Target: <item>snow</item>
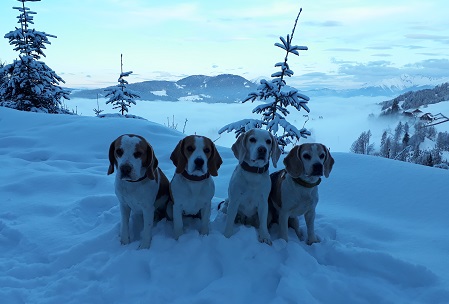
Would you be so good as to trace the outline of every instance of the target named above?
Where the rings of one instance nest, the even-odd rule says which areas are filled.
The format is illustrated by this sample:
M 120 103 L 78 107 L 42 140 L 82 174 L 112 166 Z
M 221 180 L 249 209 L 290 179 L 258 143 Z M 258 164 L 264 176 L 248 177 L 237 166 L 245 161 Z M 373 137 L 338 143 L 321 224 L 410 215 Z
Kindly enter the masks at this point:
M 335 148 L 331 150 L 336 162 L 332 172 L 320 185 L 320 201 L 317 208 L 316 231 L 322 241 L 311 246 L 299 241 L 291 230 L 288 243 L 277 238 L 277 227 L 272 228 L 273 246 L 258 243 L 255 228 L 240 226 L 230 240 L 223 236 L 225 217 L 216 211 L 216 205 L 227 196 L 227 185 L 237 162 L 227 143 L 216 142 L 224 162 L 215 181 L 216 187 L 211 218 L 211 233 L 207 236 L 198 235 L 198 220 L 186 221 L 185 233 L 177 242 L 173 238 L 172 222 L 160 222 L 153 230 L 154 235 L 150 250 L 137 250 L 138 240 L 122 247 L 119 240 L 119 209 L 113 186 L 114 178 L 107 175 L 109 144 L 121 133 L 135 133 L 144 136 L 153 146 L 161 168 L 170 179 L 175 169 L 169 158 L 172 151 L 184 134 L 149 121 L 137 119 L 102 118 L 22 112 L 0 107 L 0 196 L 2 202 L 0 212 L 0 285 L 1 303 L 447 303 L 449 298 L 449 263 L 446 256 L 449 250 L 448 189 L 449 171 L 375 157 L 339 152 L 344 146 L 334 140 L 339 130 L 351 128 L 334 124 L 339 113 L 347 113 L 345 119 L 358 108 L 371 112 L 370 103 L 358 104 L 334 99 L 332 107 L 321 107 L 329 101 L 322 100 L 310 108 L 325 118 L 309 121 L 307 127 L 316 131 L 314 138 Z M 155 104 L 147 104 L 148 112 L 141 101 L 131 110 L 140 109 L 139 116 L 171 116 L 175 107 L 181 108 L 189 118 L 201 113 L 206 119 L 189 121 L 189 128 L 203 134 L 214 128 L 218 129 L 222 120 L 233 121 L 248 113 L 254 105 L 211 105 L 189 102 L 164 103 L 166 115 L 151 112 Z M 372 122 L 363 116 L 364 130 Z M 91 110 L 95 102 L 91 101 L 85 108 Z M 362 118 L 358 118 L 353 124 L 362 124 Z M 351 135 L 340 133 L 341 139 Z M 218 114 L 210 110 L 222 109 Z
M 428 86 L 433 87 L 449 81 L 449 77 L 437 77 L 437 78 L 420 75 L 416 75 L 402 74 L 400 76 L 388 79 L 384 79 L 376 83 L 372 84 L 364 84 L 364 88 L 374 86 L 383 88 L 386 90 L 396 91 L 400 91 L 416 87 L 421 87 Z
M 151 93 L 157 96 L 167 96 L 167 94 L 166 90 L 160 90 L 158 91 L 151 91 Z

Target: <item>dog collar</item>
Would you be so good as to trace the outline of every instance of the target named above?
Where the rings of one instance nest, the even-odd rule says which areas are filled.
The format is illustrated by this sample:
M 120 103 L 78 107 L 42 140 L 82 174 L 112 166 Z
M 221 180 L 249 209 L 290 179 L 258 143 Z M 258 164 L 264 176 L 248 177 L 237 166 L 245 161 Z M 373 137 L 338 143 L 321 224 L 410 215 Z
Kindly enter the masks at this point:
M 184 170 L 182 173 L 182 176 L 191 181 L 202 181 L 210 177 L 210 173 L 206 173 L 206 174 L 200 176 L 192 175 L 188 174 L 187 171 Z
M 255 167 L 251 166 L 247 163 L 244 160 L 240 165 L 242 168 L 243 169 L 248 172 L 260 174 L 264 173 L 267 171 L 268 171 L 269 166 L 268 162 L 265 166 L 261 167 Z
M 125 180 L 128 182 L 132 182 L 133 183 L 142 181 L 148 177 L 145 175 L 136 180 Z
M 321 178 L 316 182 L 314 183 L 310 183 L 305 181 L 300 178 L 292 178 L 294 182 L 304 187 L 308 188 L 312 188 L 319 185 L 321 182 Z

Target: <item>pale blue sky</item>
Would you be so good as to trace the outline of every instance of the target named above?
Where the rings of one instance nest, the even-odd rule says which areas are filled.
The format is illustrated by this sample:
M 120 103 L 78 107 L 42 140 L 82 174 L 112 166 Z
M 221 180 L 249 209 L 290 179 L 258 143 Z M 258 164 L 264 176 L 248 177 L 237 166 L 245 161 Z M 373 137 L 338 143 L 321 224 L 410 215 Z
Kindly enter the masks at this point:
M 149 80 L 177 80 L 188 75 L 201 74 L 212 76 L 223 73 L 238 74 L 250 80 L 276 72 L 275 63 L 283 60 L 285 54 L 274 45 L 278 38 L 290 33 L 299 8 L 304 8 L 292 43 L 308 46 L 309 50 L 290 58 L 289 65 L 296 75 L 287 82 L 297 87 L 327 87 L 336 88 L 354 86 L 397 76 L 404 73 L 438 77 L 449 76 L 449 2 L 445 0 L 422 1 L 408 0 L 383 0 L 373 1 L 339 0 L 313 0 L 303 1 L 281 0 L 271 1 L 257 0 L 199 1 L 99 0 L 43 0 L 39 2 L 30 2 L 26 5 L 36 12 L 34 29 L 58 36 L 48 47 L 44 61 L 64 79 L 68 87 L 101 87 L 116 83 L 120 70 L 120 53 L 124 55 L 124 70 L 135 72 L 128 78 L 129 82 Z M 18 12 L 11 7 L 21 5 L 14 0 L 1 0 L 0 5 L 0 36 L 4 35 L 16 26 Z M 0 60 L 9 63 L 18 55 L 3 37 L 0 41 Z

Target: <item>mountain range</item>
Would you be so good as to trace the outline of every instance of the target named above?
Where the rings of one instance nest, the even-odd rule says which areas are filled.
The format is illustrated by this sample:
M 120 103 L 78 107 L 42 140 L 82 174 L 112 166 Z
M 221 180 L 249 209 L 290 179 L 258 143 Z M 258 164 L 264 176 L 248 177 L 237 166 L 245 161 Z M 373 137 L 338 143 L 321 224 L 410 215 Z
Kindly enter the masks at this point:
M 258 83 L 246 79 L 240 76 L 231 74 L 223 74 L 216 76 L 194 75 L 175 81 L 147 81 L 128 84 L 127 88 L 139 94 L 141 100 L 152 100 L 175 101 L 189 100 L 213 103 L 232 103 L 242 101 L 248 94 L 257 90 Z M 358 88 L 339 90 L 329 88 L 311 89 L 301 91 L 310 97 L 331 96 L 347 97 L 362 96 L 389 96 L 393 97 L 411 91 L 415 91 L 434 88 L 436 86 L 445 82 L 449 82 L 449 78 L 434 78 L 418 75 L 413 76 L 405 74 L 395 78 L 386 79 L 380 82 L 373 84 L 365 84 Z M 105 88 L 100 89 L 86 90 L 73 90 L 71 94 L 72 98 L 87 98 L 94 99 L 98 97 L 103 97 L 106 95 Z
M 194 75 L 175 81 L 147 81 L 128 84 L 127 89 L 134 91 L 139 95 L 141 100 L 147 100 L 180 101 L 184 100 L 203 101 L 211 103 L 229 103 L 238 102 L 242 100 L 250 93 L 258 89 L 256 84 L 240 76 L 229 74 L 223 74 L 216 76 Z M 89 98 L 93 99 L 107 94 L 104 89 L 99 89 L 72 91 L 70 96 L 76 98 Z

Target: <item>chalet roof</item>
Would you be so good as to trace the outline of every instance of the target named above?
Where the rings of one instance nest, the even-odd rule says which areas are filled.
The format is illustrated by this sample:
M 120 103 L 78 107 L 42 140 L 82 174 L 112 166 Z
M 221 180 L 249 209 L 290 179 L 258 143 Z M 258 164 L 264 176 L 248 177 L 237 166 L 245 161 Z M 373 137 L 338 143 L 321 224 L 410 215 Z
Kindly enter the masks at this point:
M 429 113 L 426 113 L 422 115 L 421 114 L 420 119 L 431 119 L 431 121 L 434 117 L 433 114 Z

